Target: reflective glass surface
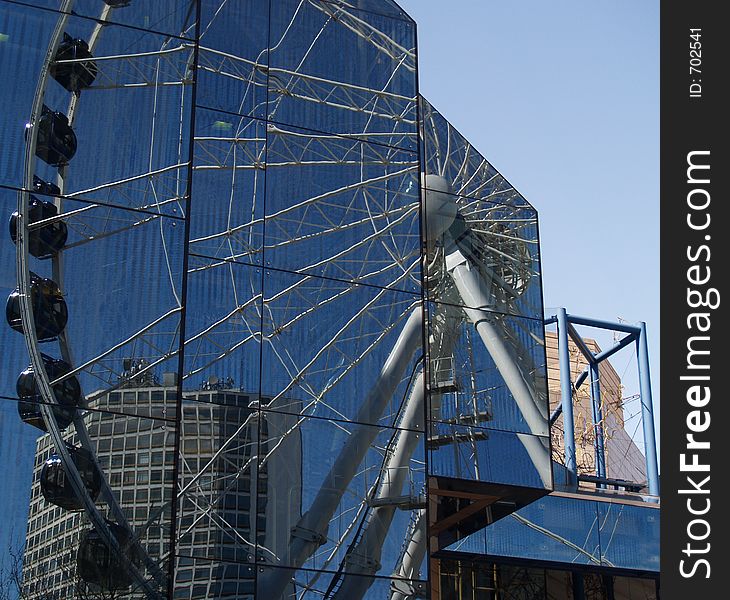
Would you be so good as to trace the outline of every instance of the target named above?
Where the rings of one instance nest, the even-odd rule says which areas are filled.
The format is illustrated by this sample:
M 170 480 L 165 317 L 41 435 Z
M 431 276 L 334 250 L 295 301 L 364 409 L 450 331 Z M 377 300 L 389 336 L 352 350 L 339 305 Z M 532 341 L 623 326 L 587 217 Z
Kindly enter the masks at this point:
M 634 505 L 615 503 L 596 503 L 600 525 L 602 563 L 620 568 L 627 568 L 658 572 L 660 551 L 659 544 L 660 512 L 655 508 L 648 508 Z
M 206 400 L 219 404 L 218 397 L 226 398 L 217 391 L 235 389 L 250 395 L 255 401 L 259 393 L 261 306 L 261 270 L 244 264 L 221 262 L 198 256 L 190 256 L 187 286 L 186 335 L 182 382 L 184 391 L 197 393 L 202 390 L 210 393 Z
M 43 65 L 49 39 L 58 19 L 58 13 L 3 2 L 2 10 L 0 14 L 0 30 L 4 35 L 2 43 L 3 63 L 13 75 L 13 93 L 3 93 L 3 150 L 0 154 L 0 185 L 22 186 L 25 157 L 25 127 L 30 118 L 33 98 L 37 85 L 37 76 Z
M 269 409 L 374 424 L 381 423 L 391 425 L 398 421 L 403 406 L 413 393 L 412 388 L 421 366 L 422 340 L 420 298 L 410 294 L 379 288 L 270 270 L 265 270 L 261 393 L 271 399 L 267 403 Z M 422 409 L 417 416 L 422 429 Z M 385 366 L 396 362 L 390 370 Z
M 210 393 L 186 394 L 182 407 L 182 433 L 180 441 L 180 500 L 178 506 L 178 555 L 209 559 L 216 564 L 220 561 L 250 563 L 254 561 L 257 521 L 265 519 L 266 495 L 256 493 L 258 439 L 258 411 L 249 407 L 249 395 L 229 391 L 230 405 L 219 405 L 208 401 Z
M 241 263 L 260 264 L 262 259 L 264 197 L 266 185 L 266 126 L 262 121 L 206 109 L 198 108 L 196 112 L 196 132 L 193 163 L 195 192 L 191 204 L 189 251 L 196 259 L 196 269 L 201 258 L 218 259 L 209 261 L 212 266 L 226 260 Z
M 268 118 L 273 121 L 342 135 L 377 136 L 384 144 L 416 150 L 416 97 L 415 24 L 404 20 L 318 0 L 303 3 L 296 0 L 281 0 L 271 5 Z
M 236 115 L 246 115 L 262 118 L 266 116 L 269 54 L 268 50 L 269 30 L 269 2 L 256 0 L 240 0 L 236 2 L 222 2 L 218 0 L 202 0 L 196 92 L 196 102 L 198 106 L 213 108 Z
M 550 472 L 543 467 L 544 457 L 547 452 L 548 439 L 544 437 L 449 424 L 432 422 L 429 438 L 430 474 L 460 479 L 467 479 L 531 487 L 550 487 Z
M 428 300 L 429 424 L 431 470 L 434 475 L 548 489 L 552 487 L 541 275 L 536 211 L 507 180 L 425 99 L 420 99 L 422 126 L 421 151 L 422 228 L 425 254 L 424 292 Z
M 414 153 L 343 137 L 313 133 L 285 126 L 273 125 L 268 128 L 265 239 L 266 265 L 346 281 L 360 281 L 378 286 L 420 292 L 419 212 L 418 191 L 418 155 Z
M 34 3 L 0 1 L 0 49 L 10 85 L 1 90 L 5 144 L 0 159 L 0 209 L 12 222 L 0 245 L 0 291 L 10 298 L 0 372 L 0 454 L 9 475 L 0 542 L 7 549 L 0 569 L 15 568 L 17 583 L 34 599 L 47 587 L 62 598 L 82 594 L 179 598 L 380 598 L 429 594 L 428 477 L 545 489 L 544 360 L 536 211 L 425 101 L 418 103 L 415 23 L 391 0 L 162 0 L 44 0 Z
M 188 38 L 194 38 L 195 10 L 196 0 L 134 0 L 134 10 L 128 9 L 132 5 L 132 0 L 111 0 L 104 2 L 93 0 L 34 0 L 33 4 L 39 6 L 77 14 L 92 20 L 103 20 L 141 30 L 149 30 L 173 36 Z
M 539 561 L 556 562 L 651 572 L 659 572 L 659 511 L 655 505 L 642 506 L 615 501 L 607 502 L 583 498 L 549 495 L 450 546 L 447 550 L 500 557 L 524 558 Z
M 359 425 L 316 418 L 305 419 L 287 414 L 263 411 L 261 423 L 258 494 L 268 489 L 267 518 L 274 527 L 258 533 L 257 561 L 266 565 L 291 566 L 298 559 L 290 547 L 289 537 L 292 526 L 303 528 L 317 522 L 319 513 L 336 508 L 337 519 L 330 520 L 318 549 L 303 566 L 308 569 L 339 572 L 341 577 L 362 574 L 370 560 L 378 560 L 385 574 L 394 573 L 414 527 L 418 527 L 416 513 L 424 504 L 425 460 L 422 432 Z M 388 454 L 407 451 L 411 458 L 408 462 L 394 464 Z M 281 450 L 287 447 L 298 460 L 284 460 Z M 338 482 L 350 478 L 347 489 L 341 489 Z M 373 499 L 363 506 L 359 499 L 370 495 Z M 358 461 L 342 459 L 347 456 L 363 458 Z M 350 582 L 342 581 L 341 585 L 350 586 Z
M 482 314 L 476 328 L 460 316 L 463 310 L 455 306 L 439 304 L 432 305 L 429 313 L 431 318 L 431 395 L 430 418 L 435 421 L 544 436 L 548 435 L 545 405 L 546 392 L 545 385 L 546 374 L 542 323 L 536 320 L 513 317 L 486 311 Z

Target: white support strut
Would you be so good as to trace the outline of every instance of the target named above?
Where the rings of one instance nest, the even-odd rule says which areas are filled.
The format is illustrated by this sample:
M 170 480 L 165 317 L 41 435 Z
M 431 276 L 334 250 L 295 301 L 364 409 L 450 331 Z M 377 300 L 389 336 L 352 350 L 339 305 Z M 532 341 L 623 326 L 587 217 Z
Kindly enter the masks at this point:
M 467 317 L 472 323 L 514 399 L 532 435 L 518 435 L 533 463 L 543 483 L 548 487 L 552 484 L 551 463 L 548 446 L 532 436 L 547 436 L 549 431 L 547 414 L 533 389 L 527 383 L 521 369 L 504 341 L 502 333 L 497 324 L 488 284 L 484 280 L 479 271 L 458 249 L 452 247 L 452 251 L 446 258 L 447 270 L 454 282 L 464 305 L 463 309 Z
M 273 600 L 280 600 L 291 577 L 326 540 L 330 520 L 335 512 L 348 486 L 354 477 L 360 464 L 379 432 L 379 428 L 365 423 L 377 423 L 399 384 L 415 352 L 422 342 L 422 310 L 420 304 L 412 311 L 381 370 L 379 377 L 363 402 L 355 421 L 361 424 L 355 427 L 332 466 L 309 510 L 303 515 L 292 531 L 288 551 L 278 572 L 268 571 L 259 578 L 259 588 L 263 597 Z
M 363 597 L 372 583 L 373 577 L 381 568 L 380 560 L 383 545 L 388 534 L 397 507 L 394 503 L 373 508 L 362 536 L 353 550 L 345 559 L 345 571 L 341 585 L 333 597 L 334 600 L 350 600 Z M 395 443 L 391 453 L 386 458 L 382 474 L 383 479 L 375 498 L 379 500 L 388 500 L 400 496 L 408 473 L 409 462 L 424 434 L 415 432 L 414 428 L 423 432 L 424 400 L 424 377 L 422 371 L 416 378 L 406 404 L 400 427 L 407 428 L 397 432 Z
M 380 560 L 383 546 L 397 508 L 395 504 L 374 507 L 361 537 L 345 560 L 346 568 L 341 585 L 332 600 L 352 600 L 363 598 L 373 581 L 373 576 L 381 569 Z M 408 471 L 409 463 L 418 446 L 421 436 L 415 431 L 427 431 L 424 422 L 425 383 L 422 371 L 415 380 L 404 408 L 402 417 L 398 426 L 404 429 L 395 435 L 395 442 L 392 452 L 387 456 L 383 466 L 383 480 L 375 498 L 382 501 L 397 498 L 401 495 Z M 433 330 L 430 341 L 431 362 L 450 356 L 456 343 L 461 320 L 457 307 L 444 305 L 442 314 L 433 316 Z M 415 552 L 410 558 L 414 560 L 420 551 L 421 561 L 425 552 L 425 522 L 416 525 L 424 531 L 410 530 L 411 539 L 408 543 L 410 549 L 414 540 L 422 539 L 424 543 L 423 549 Z M 432 393 L 430 409 L 438 411 L 437 393 Z M 417 571 L 421 563 L 410 563 L 409 568 Z M 440 414 L 432 412 L 431 418 L 438 418 Z
M 419 509 L 412 528 L 412 533 L 401 562 L 391 581 L 391 593 L 390 600 L 410 600 L 416 597 L 416 591 L 413 587 L 412 581 L 419 578 L 419 568 L 425 557 L 427 544 L 426 529 L 426 509 Z

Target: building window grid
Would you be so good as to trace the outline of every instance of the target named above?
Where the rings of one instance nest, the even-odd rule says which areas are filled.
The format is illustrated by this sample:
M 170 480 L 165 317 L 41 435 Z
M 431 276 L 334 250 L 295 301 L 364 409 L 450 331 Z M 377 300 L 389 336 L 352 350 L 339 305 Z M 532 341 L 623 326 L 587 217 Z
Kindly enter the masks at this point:
M 172 484 L 172 467 L 175 461 L 172 431 L 148 434 L 153 428 L 152 423 L 141 423 L 141 418 L 131 415 L 104 413 L 90 413 L 89 433 L 97 448 L 97 458 L 102 465 L 106 465 L 110 483 L 120 499 L 122 509 L 129 515 L 131 526 L 136 527 L 144 523 L 150 507 L 170 497 L 166 485 L 155 487 L 152 481 Z M 47 573 L 59 549 L 78 546 L 81 531 L 89 527 L 77 512 L 70 514 L 47 503 L 39 492 L 39 474 L 52 449 L 48 436 L 39 437 L 35 465 L 32 513 L 37 516 L 29 521 L 29 531 L 40 531 L 29 536 L 26 561 L 36 566 L 27 566 L 27 574 L 42 569 Z M 247 409 L 196 405 L 190 415 L 197 424 L 190 432 L 194 438 L 190 448 L 197 456 L 196 461 L 205 462 L 218 451 L 226 433 L 228 418 L 243 419 L 249 414 Z M 224 480 L 240 468 L 240 463 L 250 458 L 255 440 L 251 435 L 256 426 L 255 421 L 213 467 L 212 479 Z M 208 544 L 218 544 L 217 554 L 221 560 L 251 560 L 250 548 L 238 548 L 239 540 L 222 532 L 219 523 L 209 523 L 203 531 L 196 531 L 194 540 L 206 539 Z M 250 482 L 246 477 L 238 493 L 243 495 L 235 503 L 235 509 L 224 509 L 227 526 L 236 527 L 245 538 L 252 539 L 249 498 Z M 161 556 L 170 546 L 165 537 L 169 528 L 152 526 L 143 540 L 151 555 Z M 55 571 L 51 584 L 43 589 L 47 593 L 58 593 L 60 598 L 70 586 L 64 582 L 76 567 L 72 564 L 63 571 Z M 260 500 L 258 512 L 259 528 L 265 527 L 265 501 Z M 164 402 L 164 398 L 152 391 L 153 401 Z M 240 530 L 239 524 L 246 524 L 245 532 Z M 266 468 L 258 475 L 266 477 Z M 124 453 L 114 451 L 124 449 Z

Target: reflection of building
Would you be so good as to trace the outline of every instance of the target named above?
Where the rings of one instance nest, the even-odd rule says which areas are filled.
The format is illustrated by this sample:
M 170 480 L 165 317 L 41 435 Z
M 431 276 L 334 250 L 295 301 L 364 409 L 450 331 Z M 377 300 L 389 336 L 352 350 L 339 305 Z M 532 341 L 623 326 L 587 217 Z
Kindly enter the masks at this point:
M 234 389 L 207 389 L 196 394 L 187 394 L 183 403 L 179 482 L 189 490 L 178 504 L 179 527 L 176 598 L 240 597 L 253 591 L 244 569 L 233 568 L 225 563 L 249 563 L 257 546 L 262 549 L 281 547 L 282 532 L 295 516 L 280 512 L 293 505 L 275 501 L 282 493 L 274 487 L 282 486 L 286 493 L 300 487 L 286 475 L 295 472 L 290 466 L 283 473 L 276 459 L 259 469 L 252 468 L 258 452 L 266 452 L 270 433 L 291 426 L 291 418 L 270 414 L 259 422 L 258 411 L 250 409 L 250 397 Z M 106 402 L 109 412 L 88 411 L 85 420 L 100 465 L 108 476 L 109 484 L 131 526 L 153 560 L 161 561 L 170 550 L 169 536 L 175 472 L 174 414 L 177 388 L 163 387 L 151 382 L 149 387 L 127 387 L 109 393 Z M 40 491 L 40 475 L 44 464 L 54 450 L 49 435 L 38 437 L 24 561 L 24 576 L 28 598 L 71 598 L 79 585 L 92 592 L 76 575 L 76 558 L 80 540 L 89 524 L 83 513 L 69 512 L 46 501 Z M 194 557 L 206 556 L 206 565 L 195 564 Z M 296 444 L 297 436 L 292 436 L 288 444 Z M 291 457 L 300 452 L 293 447 Z

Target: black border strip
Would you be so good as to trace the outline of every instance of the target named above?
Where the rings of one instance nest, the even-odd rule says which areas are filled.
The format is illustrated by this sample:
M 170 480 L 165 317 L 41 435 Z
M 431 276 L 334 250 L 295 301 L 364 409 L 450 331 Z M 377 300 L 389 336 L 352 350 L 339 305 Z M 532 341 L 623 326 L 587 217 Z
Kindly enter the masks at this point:
M 720 14 L 721 3 L 667 1 L 662 4 L 661 21 L 660 183 L 661 187 L 661 272 L 662 312 L 661 381 L 664 394 L 661 427 L 661 561 L 662 595 L 664 600 L 692 598 L 715 599 L 727 598 L 725 543 L 728 533 L 727 519 L 728 493 L 722 483 L 727 470 L 726 424 L 728 416 L 724 351 L 728 337 L 727 312 L 710 297 L 713 289 L 726 303 L 728 240 L 720 210 L 728 197 L 728 180 L 726 63 L 728 55 L 724 20 Z M 688 435 L 710 444 L 709 449 L 688 448 Z M 709 402 L 691 404 L 692 385 L 696 395 L 710 394 Z M 703 314 L 704 331 L 699 325 L 696 314 Z M 707 470 L 686 468 L 695 462 Z M 706 380 L 686 379 L 706 375 Z M 708 429 L 701 424 L 711 417 Z

